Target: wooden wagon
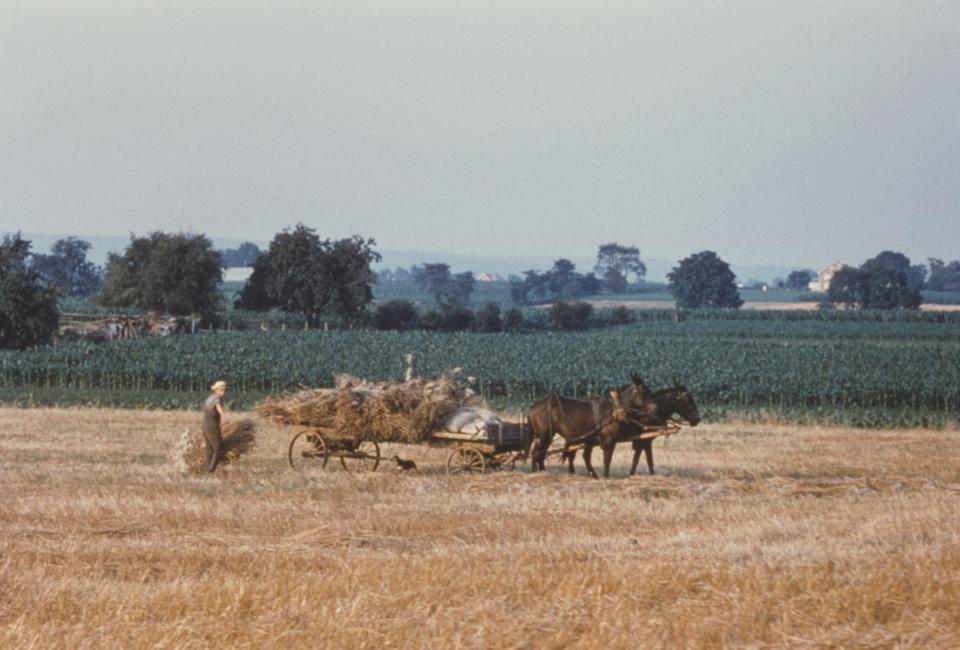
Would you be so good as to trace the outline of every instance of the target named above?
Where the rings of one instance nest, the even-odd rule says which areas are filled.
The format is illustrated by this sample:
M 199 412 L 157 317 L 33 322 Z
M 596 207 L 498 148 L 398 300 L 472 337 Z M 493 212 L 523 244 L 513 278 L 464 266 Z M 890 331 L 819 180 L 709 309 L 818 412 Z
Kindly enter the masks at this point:
M 425 437 L 419 444 L 434 447 L 453 448 L 446 461 L 447 473 L 453 475 L 472 473 L 484 473 L 490 469 L 515 468 L 516 461 L 526 458 L 530 444 L 529 428 L 523 423 L 490 422 L 482 431 L 476 434 L 436 431 Z M 325 468 L 331 459 L 337 458 L 344 469 L 358 471 L 376 471 L 382 459 L 380 444 L 362 435 L 353 439 L 335 436 L 332 430 L 319 427 L 314 427 L 297 432 L 292 438 L 288 448 L 288 461 L 291 467 L 299 472 Z

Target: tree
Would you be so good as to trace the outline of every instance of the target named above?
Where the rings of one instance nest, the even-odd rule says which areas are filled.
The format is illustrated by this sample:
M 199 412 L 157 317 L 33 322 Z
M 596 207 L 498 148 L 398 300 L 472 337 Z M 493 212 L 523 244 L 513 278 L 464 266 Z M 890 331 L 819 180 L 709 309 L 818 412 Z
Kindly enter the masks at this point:
M 815 272 L 811 270 L 795 270 L 788 275 L 784 285 L 786 289 L 798 291 L 803 291 L 807 290 L 810 282 L 816 277 L 817 277 Z
M 226 249 L 219 251 L 224 268 L 252 267 L 262 252 L 256 244 L 248 241 L 241 243 L 239 247 L 235 249 Z
M 929 258 L 929 265 L 930 268 L 929 279 L 926 284 L 927 288 L 934 291 L 960 291 L 960 261 L 953 261 L 947 264 L 942 260 L 934 258 Z
M 474 288 L 475 279 L 472 272 L 465 272 L 454 275 L 450 273 L 449 265 L 442 263 L 428 263 L 420 267 L 415 267 L 413 275 L 415 282 L 420 289 L 427 293 L 438 303 L 450 303 L 463 306 L 468 304 Z
M 474 316 L 474 326 L 477 331 L 487 333 L 494 333 L 501 332 L 503 328 L 499 305 L 494 302 L 488 302 L 478 308 Z
M 624 293 L 629 285 L 626 277 L 622 272 L 615 268 L 608 268 L 603 274 L 603 286 L 609 293 Z
M 541 299 L 548 296 L 554 297 L 571 298 L 598 293 L 601 289 L 601 282 L 593 273 L 583 274 L 575 272 L 575 265 L 569 260 L 561 258 L 556 260 L 552 269 L 544 273 L 533 270 L 524 271 L 525 278 L 521 281 L 517 279 L 511 280 L 511 299 L 515 302 L 522 303 L 527 302 L 531 295 Z
M 49 255 L 32 254 L 31 266 L 46 281 L 53 284 L 63 295 L 74 296 L 88 296 L 94 294 L 100 286 L 101 279 L 98 267 L 87 260 L 87 254 L 91 247 L 89 242 L 73 237 L 69 237 L 55 242 Z
M 351 238 L 334 241 L 320 239 L 314 229 L 298 224 L 292 232 L 288 229 L 276 234 L 267 251 L 257 260 L 252 273 L 236 302 L 237 308 L 257 310 L 277 308 L 287 312 L 303 313 L 309 323 L 316 325 L 322 313 L 329 313 L 353 323 L 361 319 L 373 298 L 371 286 L 377 278 L 370 266 L 382 258 L 373 248 L 377 242 L 356 235 Z
M 602 244 L 598 249 L 597 262 L 594 268 L 595 272 L 604 278 L 604 283 L 608 291 L 612 293 L 621 293 L 626 290 L 628 275 L 632 273 L 638 282 L 644 278 L 647 268 L 640 258 L 638 247 L 626 247 L 616 243 Z
M 739 308 L 743 303 L 735 283 L 735 276 L 727 264 L 712 251 L 702 251 L 682 260 L 668 275 L 669 287 L 678 307 L 687 309 L 700 308 Z
M 30 346 L 48 342 L 58 329 L 57 293 L 55 288 L 44 284 L 40 274 L 28 265 L 30 243 L 22 238 L 19 233 L 13 236 L 5 236 L 0 246 L 0 348 L 23 349 Z
M 867 289 L 867 274 L 859 269 L 848 266 L 844 266 L 833 274 L 827 293 L 829 301 L 835 304 L 842 304 L 856 308 L 861 308 L 866 299 Z
M 516 307 L 510 307 L 503 312 L 503 327 L 509 331 L 514 332 L 518 332 L 522 328 L 524 320 L 523 313 Z
M 911 265 L 910 259 L 902 253 L 887 250 L 882 252 L 875 257 L 867 260 L 861 265 L 861 269 L 869 271 L 884 268 L 899 272 L 904 274 L 907 285 L 910 289 L 922 289 L 926 278 L 927 270 L 923 265 Z
M 922 301 L 920 290 L 910 287 L 908 277 L 906 273 L 889 268 L 878 268 L 864 271 L 867 273 L 866 286 L 866 297 L 862 307 L 869 309 L 918 309 Z
M 562 330 L 581 330 L 586 328 L 588 321 L 593 309 L 592 305 L 586 302 L 578 301 L 571 303 L 564 301 L 557 301 L 551 308 L 551 317 L 556 328 Z
M 547 286 L 550 292 L 555 295 L 561 294 L 567 285 L 575 275 L 575 265 L 568 259 L 561 258 L 555 261 L 553 268 L 548 273 Z
M 875 264 L 865 264 L 859 268 L 844 267 L 835 273 L 828 289 L 828 297 L 831 303 L 844 305 L 851 308 L 860 309 L 917 309 L 921 303 L 920 290 L 909 288 L 906 274 L 888 266 Z
M 206 236 L 186 233 L 166 233 L 157 231 L 139 239 L 133 235 L 123 255 L 113 253 L 109 257 L 99 300 L 105 305 L 119 307 L 132 307 L 165 312 L 176 315 L 199 315 L 210 318 L 219 307 L 222 299 L 218 286 L 222 279 L 221 259 Z
M 417 318 L 417 309 L 412 301 L 402 300 L 391 300 L 377 305 L 373 318 L 374 327 L 378 330 L 406 330 L 411 329 L 415 326 Z
M 381 259 L 381 255 L 373 250 L 374 240 L 355 236 L 331 242 L 327 241 L 322 245 L 321 271 L 323 279 L 324 300 L 323 309 L 351 323 L 360 321 L 365 313 L 367 307 L 373 300 L 371 285 L 375 283 L 376 277 L 370 265 Z

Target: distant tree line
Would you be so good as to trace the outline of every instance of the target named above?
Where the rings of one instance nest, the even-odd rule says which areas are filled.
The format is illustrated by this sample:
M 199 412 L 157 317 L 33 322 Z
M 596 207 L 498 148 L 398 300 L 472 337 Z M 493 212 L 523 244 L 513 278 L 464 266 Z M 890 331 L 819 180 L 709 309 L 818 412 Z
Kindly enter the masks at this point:
M 206 235 L 156 232 L 140 237 L 133 235 L 123 253 L 112 253 L 102 269 L 87 260 L 91 245 L 76 237 L 61 238 L 47 253 L 31 252 L 29 243 L 18 234 L 5 236 L 0 247 L 0 347 L 22 347 L 48 341 L 57 328 L 59 297 L 90 296 L 104 306 L 138 308 L 215 320 L 225 307 L 221 287 L 223 268 L 234 265 L 253 265 L 253 273 L 235 299 L 236 308 L 260 311 L 273 309 L 302 314 L 310 325 L 318 325 L 321 319 L 332 318 L 351 326 L 371 325 L 381 329 L 473 330 L 482 332 L 517 331 L 527 319 L 520 310 L 489 303 L 469 309 L 477 280 L 472 272 L 453 273 L 447 264 L 436 262 L 376 274 L 371 267 L 381 260 L 374 240 L 356 236 L 337 240 L 321 238 L 314 229 L 301 224 L 276 234 L 265 252 L 249 241 L 235 249 L 215 250 Z M 558 329 L 581 329 L 594 317 L 590 304 L 577 300 L 583 296 L 627 291 L 631 281 L 642 282 L 647 271 L 637 248 L 610 242 L 599 247 L 593 272 L 579 273 L 571 260 L 560 257 L 548 271 L 529 270 L 510 280 L 510 296 L 517 305 L 551 301 L 550 309 L 539 311 Z M 960 291 L 960 262 L 930 258 L 928 266 L 913 264 L 903 253 L 884 251 L 857 267 L 844 267 L 834 275 L 827 298 L 831 303 L 854 309 L 917 309 L 922 299 L 920 288 L 936 291 Z M 713 251 L 702 251 L 679 261 L 668 275 L 670 292 L 681 309 L 736 309 L 743 304 L 730 266 Z M 371 309 L 374 283 L 408 283 L 432 301 L 421 309 L 411 301 L 387 301 Z M 783 287 L 802 291 L 817 275 L 803 268 L 789 274 Z M 608 323 L 628 322 L 631 314 L 625 309 L 609 315 Z
M 484 303 L 473 310 L 463 306 L 446 303 L 419 309 L 413 301 L 400 299 L 387 301 L 377 305 L 373 311 L 372 324 L 375 329 L 382 330 L 474 331 L 484 333 L 513 332 L 537 329 L 551 329 L 572 331 L 585 329 L 591 325 L 619 325 L 631 322 L 633 318 L 626 306 L 611 309 L 605 317 L 595 318 L 593 306 L 589 303 L 580 301 L 558 301 L 546 309 L 530 309 L 526 313 L 516 306 L 503 307 L 495 302 Z
M 226 269 L 231 268 L 253 267 L 262 252 L 256 244 L 248 241 L 242 243 L 236 248 L 228 248 L 217 251 L 220 257 L 222 267 Z

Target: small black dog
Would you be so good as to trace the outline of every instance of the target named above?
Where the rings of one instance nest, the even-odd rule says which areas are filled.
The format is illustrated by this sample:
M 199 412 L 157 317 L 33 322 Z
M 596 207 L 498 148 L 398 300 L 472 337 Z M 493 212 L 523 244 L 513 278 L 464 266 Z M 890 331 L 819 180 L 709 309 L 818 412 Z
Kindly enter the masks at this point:
M 411 460 L 406 460 L 399 457 L 399 455 L 395 455 L 391 458 L 397 465 L 397 472 L 407 472 L 411 471 L 418 472 L 418 470 L 415 462 Z

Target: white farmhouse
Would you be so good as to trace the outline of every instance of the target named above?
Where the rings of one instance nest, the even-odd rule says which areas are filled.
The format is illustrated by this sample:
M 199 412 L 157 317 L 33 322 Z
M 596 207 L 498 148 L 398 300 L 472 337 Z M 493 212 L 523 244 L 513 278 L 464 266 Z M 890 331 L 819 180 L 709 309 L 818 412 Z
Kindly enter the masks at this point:
M 808 286 L 809 290 L 815 292 L 824 292 L 828 291 L 830 284 L 835 273 L 845 266 L 835 259 L 834 261 L 819 271 L 817 280 L 811 281 Z

